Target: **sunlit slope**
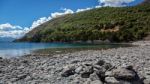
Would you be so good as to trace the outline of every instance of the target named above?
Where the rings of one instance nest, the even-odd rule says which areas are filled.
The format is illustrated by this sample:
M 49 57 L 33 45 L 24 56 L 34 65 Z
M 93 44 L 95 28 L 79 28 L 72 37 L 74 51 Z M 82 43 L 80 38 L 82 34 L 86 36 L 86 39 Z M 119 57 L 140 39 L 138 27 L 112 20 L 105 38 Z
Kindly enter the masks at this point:
M 149 34 L 150 30 L 150 4 L 144 4 L 133 7 L 105 7 L 82 12 L 63 16 L 53 19 L 39 26 L 28 33 L 22 38 L 21 39 L 17 39 L 16 41 L 20 41 L 37 42 L 67 42 L 82 41 L 86 41 L 91 40 L 89 41 L 98 40 L 108 40 L 112 42 L 116 42 L 133 41 L 137 40 L 142 39 Z

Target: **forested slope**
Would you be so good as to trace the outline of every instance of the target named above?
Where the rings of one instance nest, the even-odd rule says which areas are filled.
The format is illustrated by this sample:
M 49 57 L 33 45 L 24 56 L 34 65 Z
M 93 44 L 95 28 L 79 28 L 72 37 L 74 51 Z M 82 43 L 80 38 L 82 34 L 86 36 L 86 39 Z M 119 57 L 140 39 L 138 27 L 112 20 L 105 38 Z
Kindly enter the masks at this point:
M 70 14 L 53 19 L 39 26 L 28 33 L 22 38 L 20 39 L 15 40 L 18 41 L 37 42 L 68 42 L 81 41 L 85 41 L 92 40 L 90 41 L 97 40 L 108 40 L 112 42 L 125 42 L 138 40 L 142 39 L 149 34 L 150 30 L 150 4 L 142 4 L 137 6 L 131 7 L 104 7 L 78 13 Z

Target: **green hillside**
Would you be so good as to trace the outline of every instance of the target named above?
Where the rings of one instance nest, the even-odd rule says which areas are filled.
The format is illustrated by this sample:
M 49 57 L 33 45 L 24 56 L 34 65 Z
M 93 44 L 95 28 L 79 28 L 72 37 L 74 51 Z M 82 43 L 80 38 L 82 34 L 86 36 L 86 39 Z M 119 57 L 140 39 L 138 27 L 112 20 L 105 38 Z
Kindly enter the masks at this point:
M 28 33 L 22 38 L 21 39 L 17 39 L 16 41 L 20 41 L 37 42 L 68 42 L 81 41 L 85 41 L 92 40 L 90 41 L 97 40 L 108 40 L 112 42 L 125 42 L 138 40 L 142 39 L 149 34 L 150 30 L 150 4 L 142 4 L 144 5 L 140 5 L 133 7 L 106 7 L 94 9 L 87 11 L 82 12 L 73 14 L 70 14 L 53 19 L 39 26 Z

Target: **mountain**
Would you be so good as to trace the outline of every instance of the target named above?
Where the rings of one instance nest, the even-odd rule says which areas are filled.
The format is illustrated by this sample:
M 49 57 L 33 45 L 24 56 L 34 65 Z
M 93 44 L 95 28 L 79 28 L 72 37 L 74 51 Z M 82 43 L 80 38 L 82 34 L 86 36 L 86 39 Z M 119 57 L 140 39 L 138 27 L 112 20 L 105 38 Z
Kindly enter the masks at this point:
M 6 37 L 0 37 L 0 42 L 11 42 L 16 39 L 13 38 L 7 37 Z
M 14 41 L 19 41 L 38 42 L 66 42 L 83 41 L 87 41 L 92 40 L 90 41 L 99 40 L 108 40 L 112 42 L 125 42 L 138 40 L 142 39 L 148 35 L 150 31 L 150 4 L 142 4 L 137 6 L 131 7 L 106 7 L 98 8 L 87 11 L 71 14 L 70 14 L 56 18 L 53 19 L 39 26 L 28 33 L 22 38 L 16 40 Z
M 150 3 L 150 0 L 145 0 L 141 3 L 144 4 Z

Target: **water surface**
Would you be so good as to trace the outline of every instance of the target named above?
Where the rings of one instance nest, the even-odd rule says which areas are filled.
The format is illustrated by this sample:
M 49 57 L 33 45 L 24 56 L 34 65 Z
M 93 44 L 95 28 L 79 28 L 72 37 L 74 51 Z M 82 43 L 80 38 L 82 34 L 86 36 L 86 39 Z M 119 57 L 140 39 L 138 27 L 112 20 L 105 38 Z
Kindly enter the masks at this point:
M 77 44 L 61 43 L 18 43 L 6 42 L 4 43 L 0 43 L 0 57 L 5 57 L 3 58 L 11 57 L 15 57 L 22 56 L 28 54 L 29 54 L 34 50 L 40 49 L 51 48 L 73 48 L 80 47 L 78 48 L 82 47 L 81 48 L 85 47 L 83 48 L 89 47 L 87 48 L 91 47 L 94 48 L 92 47 L 105 48 L 110 48 L 123 47 L 127 45 L 118 44 L 114 45 L 115 44 L 103 44 L 99 45 L 87 44 Z

